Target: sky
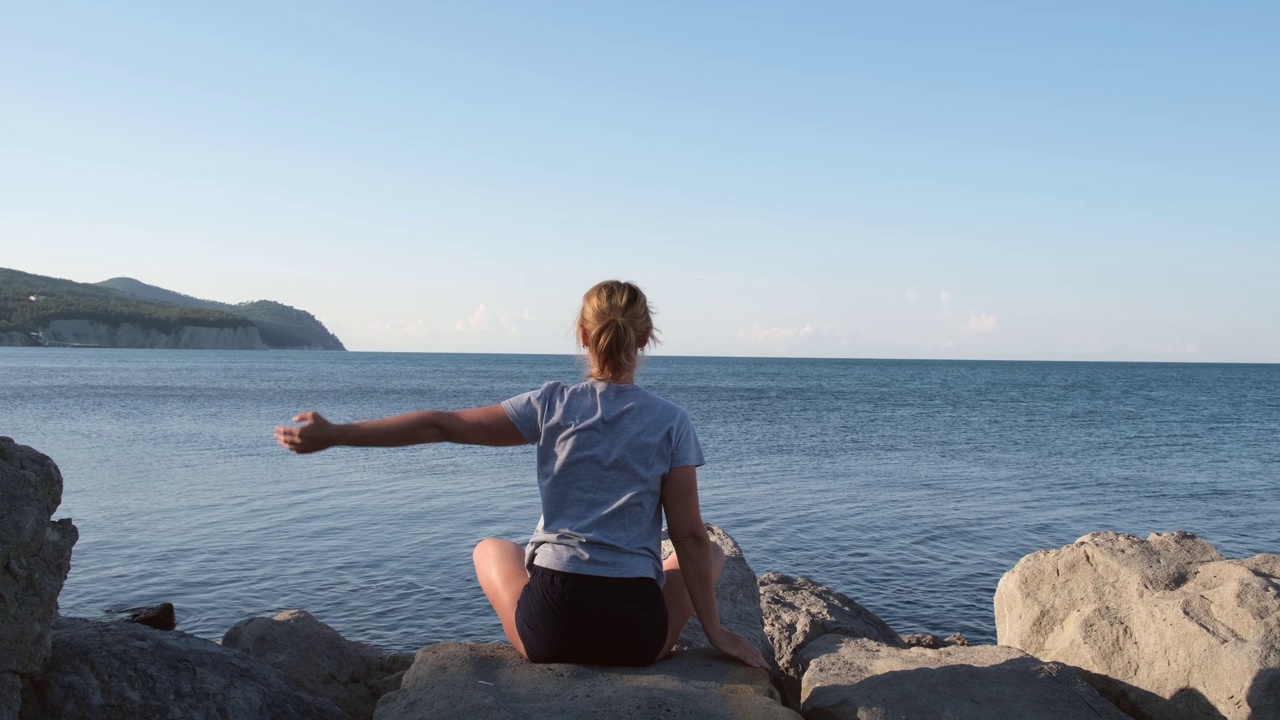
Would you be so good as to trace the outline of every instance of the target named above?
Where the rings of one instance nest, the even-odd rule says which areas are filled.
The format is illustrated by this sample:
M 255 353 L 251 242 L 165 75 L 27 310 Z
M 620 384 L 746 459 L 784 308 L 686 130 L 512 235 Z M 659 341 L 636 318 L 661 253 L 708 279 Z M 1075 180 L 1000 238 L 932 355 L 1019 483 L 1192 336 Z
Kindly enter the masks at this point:
M 0 266 L 90 283 L 121 275 L 198 297 L 230 302 L 269 298 L 313 312 L 354 351 L 573 353 L 572 323 L 584 290 L 611 277 L 637 281 L 656 308 L 662 355 L 1280 362 L 1280 3 L 1273 2 L 626 2 L 64 2 L 8 3 L 0 23 Z

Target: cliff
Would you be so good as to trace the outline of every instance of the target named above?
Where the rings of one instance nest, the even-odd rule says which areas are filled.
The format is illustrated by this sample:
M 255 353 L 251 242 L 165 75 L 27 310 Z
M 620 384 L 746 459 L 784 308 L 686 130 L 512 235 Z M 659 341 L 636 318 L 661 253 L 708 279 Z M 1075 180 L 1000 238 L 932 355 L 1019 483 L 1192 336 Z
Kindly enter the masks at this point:
M 39 334 L 39 342 L 48 346 L 172 349 L 210 349 L 255 350 L 267 349 L 255 326 L 228 328 L 179 326 L 167 331 L 126 323 L 115 325 L 84 320 L 56 320 L 49 323 Z

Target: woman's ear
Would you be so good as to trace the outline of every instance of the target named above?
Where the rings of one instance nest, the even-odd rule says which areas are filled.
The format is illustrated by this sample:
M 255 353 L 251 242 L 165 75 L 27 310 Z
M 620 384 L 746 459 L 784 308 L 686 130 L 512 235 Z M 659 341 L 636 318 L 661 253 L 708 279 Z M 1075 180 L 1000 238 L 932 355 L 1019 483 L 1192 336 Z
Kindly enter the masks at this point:
M 645 333 L 637 339 L 637 351 L 642 351 L 647 348 L 650 342 L 650 333 Z
M 589 334 L 585 326 L 581 324 L 578 327 L 578 336 L 582 347 L 586 349 L 589 345 Z

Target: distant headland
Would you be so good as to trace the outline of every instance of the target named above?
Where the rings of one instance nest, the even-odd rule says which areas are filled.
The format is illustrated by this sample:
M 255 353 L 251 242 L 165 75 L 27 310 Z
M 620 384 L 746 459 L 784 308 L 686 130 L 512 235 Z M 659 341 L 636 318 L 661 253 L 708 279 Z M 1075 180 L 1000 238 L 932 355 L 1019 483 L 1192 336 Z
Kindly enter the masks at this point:
M 310 313 L 269 299 L 233 304 L 200 299 L 124 277 L 88 284 L 0 268 L 0 346 L 93 347 L 210 349 L 273 349 L 346 350 L 341 341 Z

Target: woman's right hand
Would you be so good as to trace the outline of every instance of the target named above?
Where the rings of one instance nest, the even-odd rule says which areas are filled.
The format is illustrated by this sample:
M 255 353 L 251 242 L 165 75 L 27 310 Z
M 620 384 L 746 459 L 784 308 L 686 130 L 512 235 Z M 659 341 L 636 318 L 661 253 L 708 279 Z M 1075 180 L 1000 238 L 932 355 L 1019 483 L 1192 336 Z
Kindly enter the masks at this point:
M 741 661 L 750 666 L 768 671 L 770 667 L 759 648 L 753 643 L 744 637 L 722 627 L 716 632 L 708 632 L 707 636 L 709 641 L 716 649 Z
M 275 438 L 280 445 L 293 452 L 300 454 L 318 452 L 333 446 L 336 442 L 336 427 L 317 412 L 308 411 L 299 414 L 293 418 L 293 422 L 303 424 L 299 426 L 289 427 L 280 426 L 275 428 Z

